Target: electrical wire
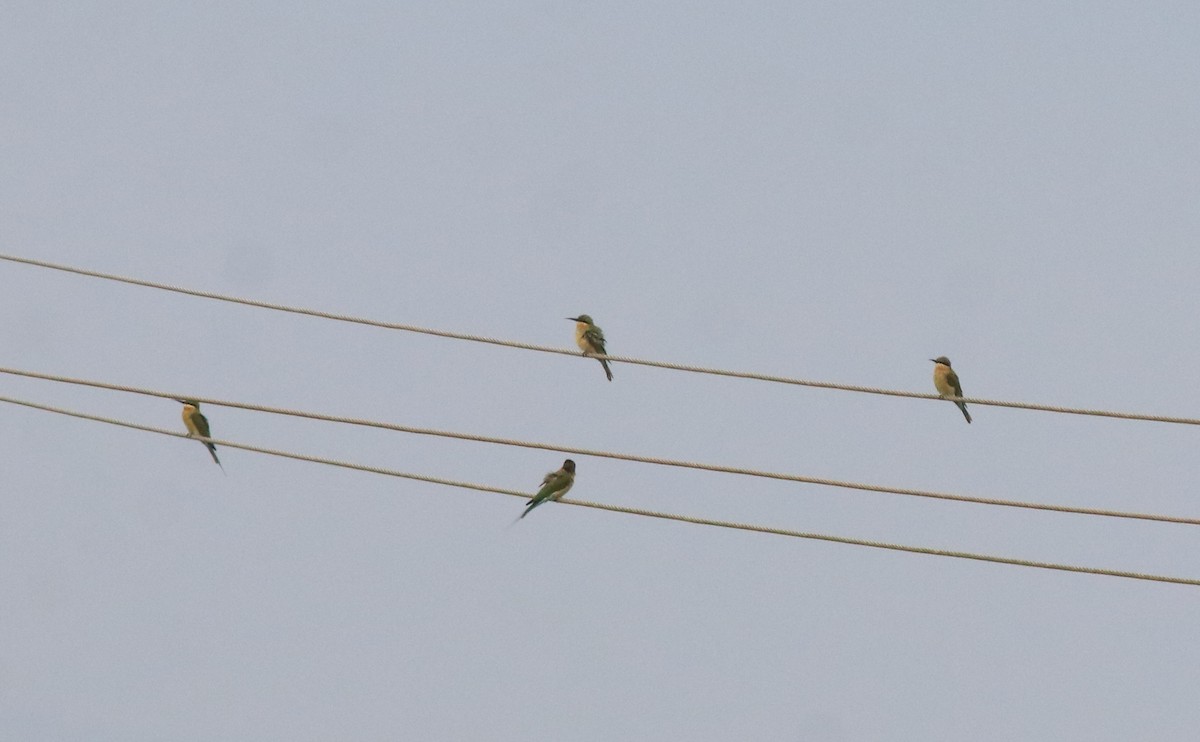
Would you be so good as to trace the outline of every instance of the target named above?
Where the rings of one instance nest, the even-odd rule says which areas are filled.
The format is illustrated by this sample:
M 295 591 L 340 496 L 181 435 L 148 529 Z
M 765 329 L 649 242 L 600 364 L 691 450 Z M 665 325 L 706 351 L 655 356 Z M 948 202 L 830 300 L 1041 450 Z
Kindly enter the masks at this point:
M 1200 579 L 1176 577 L 1122 570 L 1071 565 L 951 550 L 922 547 L 719 520 L 564 498 L 558 503 L 638 516 L 722 528 L 926 555 L 954 558 L 1033 568 L 1193 586 L 1200 586 Z M 321 457 L 317 457 L 214 438 L 197 438 L 178 432 L 80 412 L 0 395 L 0 402 L 92 421 L 180 438 L 191 438 L 234 449 L 382 475 L 529 499 L 530 495 L 526 492 L 404 472 Z
M 490 337 L 377 320 L 238 297 L 75 267 L 0 253 L 0 260 L 106 280 L 247 306 L 375 327 L 526 350 L 579 357 L 579 351 Z M 787 376 L 737 371 L 614 355 L 604 355 L 608 361 L 679 371 L 808 387 L 896 397 L 944 401 L 943 397 L 933 394 L 796 378 Z M 1010 401 L 973 397 L 961 397 L 962 402 L 978 405 L 1086 416 L 1187 425 L 1200 425 L 1200 418 L 1161 415 Z M 592 359 L 600 356 L 586 355 Z
M 1200 518 L 1187 517 L 979 497 L 926 490 L 879 485 L 713 464 L 623 453 L 552 443 L 538 442 L 410 426 L 371 420 L 177 393 L 9 368 L 0 367 L 0 373 L 61 383 L 71 384 L 173 400 L 188 399 L 204 404 L 321 421 L 382 429 L 412 434 L 550 451 L 679 468 L 684 468 L 871 492 L 966 503 L 1075 514 L 1150 521 L 1187 525 L 1200 525 Z

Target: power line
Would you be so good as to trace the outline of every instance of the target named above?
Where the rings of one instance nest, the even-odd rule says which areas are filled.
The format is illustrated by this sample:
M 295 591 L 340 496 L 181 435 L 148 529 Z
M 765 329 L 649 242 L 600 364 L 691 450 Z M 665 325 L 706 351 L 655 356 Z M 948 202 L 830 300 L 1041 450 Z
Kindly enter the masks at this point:
M 1196 518 L 979 497 L 926 490 L 879 485 L 777 472 L 615 452 L 553 443 L 538 442 L 402 425 L 378 421 L 184 394 L 15 369 L 0 367 L 0 373 L 167 399 L 190 399 L 204 404 L 321 421 L 382 429 L 412 434 L 550 451 L 679 468 L 683 468 L 864 491 L 957 502 L 1064 513 L 1140 520 L 1188 525 L 1200 525 L 1200 518 Z
M 1034 568 L 1193 586 L 1200 586 L 1200 579 L 1166 576 L 1122 570 L 1071 565 L 951 550 L 914 546 L 719 520 L 564 498 L 558 502 L 563 504 L 651 518 L 737 530 L 919 554 L 963 559 Z M 234 449 L 365 472 L 528 499 L 531 495 L 522 491 L 409 473 L 378 467 L 272 449 L 214 438 L 193 440 L 209 440 L 215 444 Z M 24 407 L 128 428 L 186 439 L 191 437 L 183 433 L 7 397 L 0 395 L 0 401 Z
M 390 322 L 221 294 L 16 256 L 0 254 L 1 260 L 69 273 L 247 306 L 375 327 L 526 350 L 579 357 L 579 351 L 465 333 L 433 329 L 409 324 Z M 606 354 L 605 360 L 663 369 L 808 387 L 896 397 L 943 401 L 943 397 L 933 394 L 796 378 L 787 376 L 737 371 Z M 970 397 L 963 397 L 962 401 L 970 404 L 1076 415 L 1188 425 L 1200 425 L 1200 418 L 1125 412 Z

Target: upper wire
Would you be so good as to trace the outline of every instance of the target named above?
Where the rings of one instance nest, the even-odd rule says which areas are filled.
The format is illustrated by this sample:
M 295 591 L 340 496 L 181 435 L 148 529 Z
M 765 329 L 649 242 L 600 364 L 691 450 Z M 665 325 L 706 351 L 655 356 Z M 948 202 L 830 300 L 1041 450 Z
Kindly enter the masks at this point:
M 433 329 L 410 324 L 382 321 L 342 314 L 238 297 L 59 264 L 12 255 L 0 254 L 1 260 L 90 277 L 248 306 L 356 324 L 560 355 L 579 356 L 579 351 L 465 333 Z M 644 359 L 610 354 L 602 357 L 609 361 L 679 371 L 816 388 L 916 399 L 944 400 L 940 395 L 750 372 L 738 371 Z M 1200 418 L 1117 411 L 971 397 L 961 397 L 962 402 L 979 405 L 1077 415 L 1187 425 L 1200 425 Z

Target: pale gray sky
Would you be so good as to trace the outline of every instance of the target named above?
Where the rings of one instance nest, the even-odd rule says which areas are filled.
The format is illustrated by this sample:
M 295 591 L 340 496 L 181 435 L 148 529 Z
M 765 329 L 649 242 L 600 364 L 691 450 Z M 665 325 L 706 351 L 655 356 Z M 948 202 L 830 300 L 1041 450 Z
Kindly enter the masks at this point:
M 570 347 L 569 315 L 592 313 L 617 354 L 932 392 L 930 356 L 950 355 L 968 395 L 1198 416 L 1196 288 L 1200 272 L 1200 7 L 1193 3 L 306 3 L 11 3 L 0 8 L 0 251 L 337 312 Z M 1200 589 L 910 555 L 713 529 L 548 504 L 512 528 L 521 501 L 225 450 L 223 477 L 199 444 L 4 406 L 0 434 L 6 457 L 0 521 L 0 737 L 45 740 L 616 740 L 1193 740 L 1200 725 Z M 418 425 L 973 495 L 1196 516 L 1200 460 L 1195 429 L 978 407 L 969 427 L 950 403 L 884 398 L 617 366 L 610 385 L 596 362 L 324 322 L 0 263 L 3 365 Z M 578 457 L 577 498 L 865 538 L 1199 578 L 1200 529 L 933 502 Z M 319 424 L 208 408 L 216 437 L 531 491 L 563 455 Z M 4 377 L 3 393 L 169 427 L 180 425 L 176 403 Z

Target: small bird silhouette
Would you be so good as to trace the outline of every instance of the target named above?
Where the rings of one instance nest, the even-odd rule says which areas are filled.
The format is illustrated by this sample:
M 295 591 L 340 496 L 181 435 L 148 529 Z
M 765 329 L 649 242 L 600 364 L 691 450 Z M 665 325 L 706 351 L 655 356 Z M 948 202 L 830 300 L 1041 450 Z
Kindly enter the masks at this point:
M 565 318 L 576 322 L 575 339 L 578 346 L 585 354 L 603 356 L 607 354 L 604 334 L 600 327 L 596 326 L 589 315 L 582 314 L 577 317 Z M 613 376 L 606 358 L 600 357 L 599 361 L 603 367 L 608 380 L 612 382 Z
M 190 436 L 207 439 L 211 437 L 209 424 L 207 419 L 200 411 L 200 406 L 199 402 L 181 399 L 177 401 L 183 405 L 182 418 Z M 215 445 L 209 440 L 200 441 L 205 445 L 213 459 L 224 472 L 223 466 L 218 458 Z
M 961 385 L 957 374 L 951 367 L 951 361 L 945 356 L 941 356 L 935 359 L 928 359 L 935 363 L 933 378 L 935 387 L 940 395 L 947 398 L 958 397 L 953 400 L 961 411 L 967 422 L 971 423 L 972 419 L 965 404 L 961 399 L 963 395 Z
M 570 490 L 574 482 L 576 466 L 574 460 L 566 459 L 562 467 L 558 470 L 548 473 L 542 481 L 542 487 L 529 502 L 518 520 L 522 518 L 539 505 L 548 500 L 557 501 Z

